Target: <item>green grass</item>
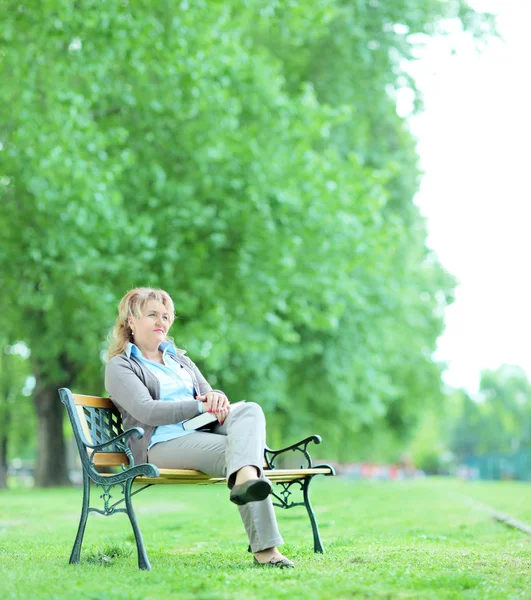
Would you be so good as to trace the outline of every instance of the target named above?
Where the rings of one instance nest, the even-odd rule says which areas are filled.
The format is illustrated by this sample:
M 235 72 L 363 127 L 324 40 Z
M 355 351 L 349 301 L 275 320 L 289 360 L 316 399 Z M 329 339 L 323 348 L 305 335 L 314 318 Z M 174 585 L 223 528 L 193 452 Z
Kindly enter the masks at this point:
M 401 482 L 359 482 L 336 478 L 321 478 L 313 482 L 313 501 L 327 554 L 313 555 L 310 525 L 303 507 L 277 512 L 280 529 L 287 543 L 282 550 L 296 562 L 296 570 L 263 569 L 252 565 L 245 534 L 235 507 L 229 503 L 224 486 L 158 486 L 135 497 L 135 504 L 153 571 L 138 571 L 133 537 L 126 516 L 89 516 L 80 565 L 67 565 L 79 515 L 82 491 L 78 489 L 0 491 L 0 598 L 19 599 L 133 600 L 281 598 L 299 599 L 366 598 L 386 599 L 493 598 L 531 598 L 531 537 L 493 521 L 488 514 L 465 500 L 470 497 L 531 524 L 531 485 L 508 482 L 467 483 L 441 479 Z

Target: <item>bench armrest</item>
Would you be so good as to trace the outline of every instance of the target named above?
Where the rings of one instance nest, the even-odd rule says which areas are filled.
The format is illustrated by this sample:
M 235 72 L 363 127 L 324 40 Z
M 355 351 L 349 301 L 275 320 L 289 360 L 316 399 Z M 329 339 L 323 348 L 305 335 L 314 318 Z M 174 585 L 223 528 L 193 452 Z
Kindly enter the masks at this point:
M 129 460 L 129 468 L 134 467 L 134 460 L 130 449 L 127 444 L 127 439 L 134 435 L 138 440 L 144 436 L 144 430 L 139 427 L 134 427 L 105 442 L 94 445 L 85 444 L 87 448 L 93 450 L 89 457 L 91 464 L 93 460 L 94 454 L 101 451 L 105 448 L 113 445 L 118 446 L 120 450 L 126 454 Z
M 310 455 L 307 448 L 310 443 L 320 444 L 322 440 L 319 435 L 313 435 L 285 448 L 274 450 L 266 446 L 264 454 L 267 468 L 274 470 L 276 467 L 275 462 L 278 456 L 291 451 L 294 452 L 300 452 L 303 456 L 306 462 L 299 468 L 311 468 L 314 466 Z

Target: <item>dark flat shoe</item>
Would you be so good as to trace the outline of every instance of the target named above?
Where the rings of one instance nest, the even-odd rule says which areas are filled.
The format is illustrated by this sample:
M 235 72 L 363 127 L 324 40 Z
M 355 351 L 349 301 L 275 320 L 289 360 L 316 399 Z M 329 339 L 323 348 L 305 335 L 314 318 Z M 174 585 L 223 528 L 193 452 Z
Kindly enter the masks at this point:
M 294 563 L 286 558 L 281 559 L 276 561 L 273 559 L 265 563 L 260 563 L 254 556 L 254 561 L 256 565 L 262 566 L 282 568 L 294 568 Z
M 266 499 L 273 490 L 269 481 L 265 479 L 257 479 L 255 480 L 251 480 L 243 484 L 233 486 L 230 495 L 230 501 L 238 505 L 244 505 L 250 502 L 260 501 Z

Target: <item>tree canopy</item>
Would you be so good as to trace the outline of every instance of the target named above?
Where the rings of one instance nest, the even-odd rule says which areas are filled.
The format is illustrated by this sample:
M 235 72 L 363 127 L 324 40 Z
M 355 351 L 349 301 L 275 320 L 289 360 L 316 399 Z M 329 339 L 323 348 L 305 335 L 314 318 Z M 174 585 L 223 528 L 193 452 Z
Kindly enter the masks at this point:
M 101 352 L 120 297 L 131 287 L 147 285 L 165 288 L 174 298 L 178 317 L 172 333 L 210 379 L 234 399 L 251 398 L 261 402 L 270 417 L 270 434 L 280 439 L 319 428 L 328 440 L 327 454 L 345 457 L 378 451 L 375 430 L 400 440 L 410 431 L 423 404 L 440 396 L 440 368 L 430 358 L 443 326 L 443 308 L 452 298 L 454 281 L 426 246 L 425 224 L 412 200 L 420 179 L 414 140 L 404 119 L 396 114 L 395 91 L 412 84 L 401 63 L 414 56 L 420 34 L 434 34 L 445 19 L 458 19 L 478 38 L 492 31 L 491 20 L 458 1 L 393 0 L 385 3 L 335 0 L 216 2 L 115 2 L 50 0 L 34 5 L 2 1 L 1 68 L 4 85 L 0 91 L 1 285 L 8 310 L 7 343 L 23 341 L 31 350 L 41 447 L 49 443 L 51 423 L 61 423 L 56 388 L 67 384 L 91 393 L 103 392 Z M 42 453 L 39 481 L 46 484 L 46 454 Z
M 520 366 L 506 364 L 492 370 L 487 369 L 482 372 L 478 394 L 472 394 L 463 389 L 454 389 L 447 391 L 441 406 L 426 411 L 411 448 L 416 464 L 433 472 L 444 470 L 464 464 L 472 465 L 485 464 L 489 456 L 499 459 L 506 456 L 507 475 L 516 476 L 516 471 L 527 479 L 531 478 L 531 471 L 525 457 L 531 453 L 531 384 L 524 370 Z M 522 458 L 514 458 L 520 453 Z M 495 472 L 489 472 L 491 477 Z

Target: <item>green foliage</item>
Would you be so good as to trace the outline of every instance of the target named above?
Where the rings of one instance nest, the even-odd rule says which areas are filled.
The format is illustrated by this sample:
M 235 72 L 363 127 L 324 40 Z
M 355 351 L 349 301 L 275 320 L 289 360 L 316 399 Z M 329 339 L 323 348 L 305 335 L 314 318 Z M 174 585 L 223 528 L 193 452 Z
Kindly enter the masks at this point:
M 448 433 L 450 449 L 455 453 L 458 460 L 462 460 L 468 456 L 475 454 L 478 450 L 483 436 L 483 430 L 484 422 L 481 415 L 481 407 L 477 401 L 473 399 L 463 390 L 456 390 L 449 398 L 450 406 L 450 410 L 447 418 L 448 422 L 446 426 Z
M 459 465 L 471 458 L 488 454 L 507 455 L 531 449 L 531 383 L 521 367 L 510 365 L 504 365 L 495 370 L 484 370 L 481 376 L 479 393 L 474 397 L 463 390 L 455 390 L 448 394 L 444 401 L 436 412 L 428 412 L 422 425 L 416 432 L 411 446 L 416 464 L 420 466 L 424 452 L 438 457 L 439 464 L 450 451 Z M 527 474 L 528 470 L 524 467 L 521 472 Z
M 92 393 L 101 393 L 102 365 L 99 356 L 119 298 L 127 289 L 139 285 L 161 286 L 173 294 L 178 315 L 173 334 L 213 381 L 235 400 L 245 397 L 259 401 L 269 413 L 272 435 L 287 438 L 319 428 L 330 441 L 326 454 L 363 455 L 376 429 L 400 443 L 415 424 L 420 407 L 438 400 L 440 371 L 430 358 L 442 328 L 442 308 L 451 301 L 454 282 L 425 245 L 425 225 L 412 200 L 419 178 L 414 139 L 395 110 L 395 90 L 410 85 L 400 61 L 415 54 L 415 33 L 433 33 L 444 18 L 461 17 L 479 36 L 491 20 L 469 10 L 464 2 L 397 0 L 377 6 L 363 1 L 248 2 L 112 2 L 48 0 L 38 5 L 2 2 L 1 70 L 5 85 L 0 92 L 1 237 L 0 264 L 3 294 L 18 301 L 10 307 L 10 340 L 27 342 L 38 383 L 68 384 Z
M 480 384 L 480 393 L 482 398 L 483 430 L 481 449 L 484 452 L 494 451 L 513 452 L 522 448 L 531 448 L 531 384 L 525 372 L 519 366 L 505 365 L 495 370 L 487 370 L 482 373 Z
M 34 435 L 35 433 L 36 421 L 30 397 L 31 389 L 31 372 L 29 362 L 27 358 L 27 349 L 21 345 L 17 346 L 10 346 L 0 343 L 0 444 L 6 439 L 7 456 L 2 459 L 17 457 L 26 458 L 35 451 Z
M 479 396 L 476 403 L 465 397 L 462 408 L 455 421 L 453 444 L 456 453 L 461 457 L 495 452 L 500 453 L 510 453 L 527 448 L 531 448 L 531 384 L 526 374 L 519 366 L 504 365 L 496 370 L 485 370 L 481 375 Z
M 416 435 L 411 445 L 411 455 L 414 465 L 418 468 L 429 474 L 436 474 L 442 471 L 444 467 L 444 458 L 445 450 L 443 442 L 441 440 L 441 421 L 439 415 L 428 410 L 424 415 Z

